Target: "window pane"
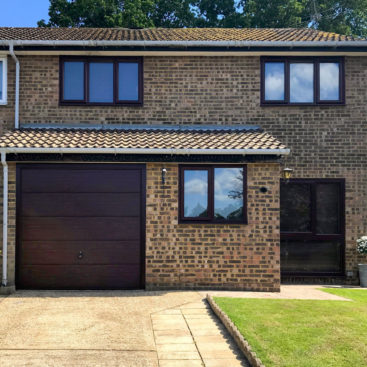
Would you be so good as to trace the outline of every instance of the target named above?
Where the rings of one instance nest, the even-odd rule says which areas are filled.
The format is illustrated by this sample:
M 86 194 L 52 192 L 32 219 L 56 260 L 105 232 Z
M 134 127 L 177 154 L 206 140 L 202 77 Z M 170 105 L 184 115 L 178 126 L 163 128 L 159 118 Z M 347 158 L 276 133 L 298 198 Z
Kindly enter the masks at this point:
M 308 184 L 282 183 L 280 187 L 280 228 L 282 232 L 311 232 L 311 186 Z
M 3 61 L 0 61 L 0 100 L 4 99 L 3 98 Z
M 208 217 L 208 171 L 200 170 L 184 170 L 184 217 Z
M 119 67 L 118 73 L 119 77 L 118 84 L 118 99 L 124 101 L 138 101 L 138 63 L 119 63 L 118 67 Z
M 284 100 L 284 62 L 266 62 L 265 65 L 265 100 L 275 100 L 280 101 Z
M 113 63 L 90 63 L 89 68 L 89 102 L 113 103 Z
M 320 63 L 320 100 L 340 100 L 339 91 L 339 63 Z
M 337 241 L 313 241 L 281 240 L 281 272 L 284 273 L 325 273 L 332 272 L 336 273 L 342 271 L 341 263 L 342 249 L 341 243 Z
M 314 67 L 313 63 L 290 63 L 290 103 L 305 103 L 314 101 Z
M 64 90 L 64 94 L 63 98 L 66 100 L 84 100 L 84 62 L 64 62 L 64 84 L 63 88 Z
M 239 220 L 243 219 L 243 169 L 239 168 L 214 168 L 214 219 L 219 220 Z
M 316 218 L 317 216 L 316 225 L 316 234 L 336 234 L 340 233 L 339 222 L 340 205 L 339 200 L 339 184 L 317 184 L 316 189 Z

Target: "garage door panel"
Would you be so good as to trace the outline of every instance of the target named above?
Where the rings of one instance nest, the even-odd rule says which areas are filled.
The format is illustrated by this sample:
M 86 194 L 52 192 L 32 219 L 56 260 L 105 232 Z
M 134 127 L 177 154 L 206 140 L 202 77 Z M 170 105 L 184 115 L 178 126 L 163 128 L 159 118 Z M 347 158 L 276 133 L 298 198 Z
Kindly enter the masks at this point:
M 22 236 L 23 241 L 34 240 L 61 240 L 65 241 L 70 240 L 103 240 L 107 241 L 130 240 L 140 240 L 140 217 L 21 217 Z
M 100 164 L 22 164 L 17 166 L 17 198 L 19 205 L 17 209 L 17 287 L 33 289 L 127 289 L 140 288 L 142 284 L 142 268 L 144 253 L 142 248 L 144 212 L 141 208 L 144 192 L 144 165 Z M 82 257 L 77 256 L 82 252 Z
M 89 217 L 96 216 L 100 217 L 107 216 L 140 216 L 140 193 L 24 193 L 22 196 L 22 205 L 20 215 L 24 216 L 57 217 Z
M 107 265 L 140 264 L 140 243 L 137 241 L 69 241 L 23 241 L 22 245 L 23 247 L 19 258 L 22 264 L 27 265 L 102 265 Z M 82 250 L 82 258 L 77 258 Z
M 140 274 L 138 265 L 25 265 L 20 269 L 19 276 L 23 288 L 50 289 L 123 289 L 136 288 L 140 280 L 139 278 Z
M 75 192 L 140 192 L 140 185 L 138 184 L 140 180 L 140 170 L 118 169 L 113 170 L 101 169 L 59 169 L 24 169 L 22 175 L 21 192 L 59 192 Z

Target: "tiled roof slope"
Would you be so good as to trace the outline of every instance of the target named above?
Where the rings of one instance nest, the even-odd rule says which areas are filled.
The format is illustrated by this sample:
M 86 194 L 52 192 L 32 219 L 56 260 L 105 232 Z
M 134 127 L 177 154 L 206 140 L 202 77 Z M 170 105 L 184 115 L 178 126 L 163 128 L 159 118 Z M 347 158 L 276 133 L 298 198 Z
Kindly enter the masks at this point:
M 138 29 L 116 28 L 16 28 L 2 27 L 0 30 L 0 40 L 63 40 L 65 41 L 86 40 L 102 41 L 100 40 L 119 41 L 350 41 L 361 40 L 352 36 L 347 36 L 329 32 L 325 32 L 307 28 L 298 29 L 294 28 L 245 28 L 241 29 L 235 28 L 160 28 Z
M 143 129 L 110 129 L 106 130 L 88 129 L 54 129 L 26 129 L 16 130 L 7 133 L 0 138 L 0 148 L 108 148 L 153 149 L 262 149 L 287 149 L 282 143 L 272 136 L 267 133 L 260 130 L 238 130 L 234 129 L 228 130 L 201 130 Z

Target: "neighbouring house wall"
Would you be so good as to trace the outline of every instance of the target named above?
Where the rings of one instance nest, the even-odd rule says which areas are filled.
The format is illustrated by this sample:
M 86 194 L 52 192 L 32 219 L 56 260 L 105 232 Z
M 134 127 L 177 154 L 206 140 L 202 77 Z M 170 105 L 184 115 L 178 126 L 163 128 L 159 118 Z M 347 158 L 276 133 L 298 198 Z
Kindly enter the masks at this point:
M 20 121 L 24 123 L 114 123 L 175 124 L 258 124 L 285 143 L 292 151 L 284 164 L 294 169 L 294 177 L 315 178 L 346 178 L 346 270 L 354 272 L 351 281 L 357 281 L 357 265 L 359 261 L 366 261 L 365 257 L 358 257 L 355 250 L 355 240 L 360 236 L 367 233 L 367 102 L 367 57 L 345 57 L 346 91 L 346 106 L 302 106 L 260 107 L 260 58 L 255 56 L 227 57 L 144 57 L 144 107 L 94 107 L 58 106 L 59 82 L 59 60 L 57 56 L 20 56 L 21 70 Z M 14 119 L 14 79 L 15 69 L 13 61 L 9 58 L 8 106 L 0 106 L 0 131 L 12 128 Z
M 240 289 L 266 291 L 278 291 L 280 286 L 280 270 L 279 221 L 279 164 L 267 164 L 263 163 L 247 165 L 248 207 L 248 225 L 230 224 L 178 224 L 178 164 L 147 164 L 146 243 L 146 289 L 179 288 L 205 288 Z M 161 185 L 161 170 L 164 166 L 167 170 L 165 186 Z M 261 193 L 260 188 L 264 186 L 268 188 L 268 193 Z

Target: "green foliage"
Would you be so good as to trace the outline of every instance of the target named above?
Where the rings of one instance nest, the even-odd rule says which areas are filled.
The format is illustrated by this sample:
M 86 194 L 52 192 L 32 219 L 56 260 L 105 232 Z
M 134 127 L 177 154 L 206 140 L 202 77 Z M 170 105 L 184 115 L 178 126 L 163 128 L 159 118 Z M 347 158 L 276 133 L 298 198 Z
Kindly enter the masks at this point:
M 243 7 L 244 13 L 245 23 L 247 27 L 261 27 L 265 28 L 272 27 L 276 28 L 291 27 L 293 28 L 306 27 L 310 20 L 310 16 L 306 12 L 306 7 L 309 0 L 290 0 L 286 1 L 282 0 L 274 0 L 270 1 L 266 0 L 241 0 L 239 4 Z
M 216 302 L 230 318 L 263 362 L 268 367 L 332 367 L 367 366 L 367 333 L 365 325 L 367 324 L 367 290 L 353 289 L 321 289 L 329 293 L 350 299 L 345 301 L 270 299 L 215 298 Z
M 352 34 L 362 36 L 367 36 L 367 0 L 225 0 L 67 0 L 50 0 L 49 14 L 50 19 L 47 24 L 43 19 L 38 22 L 39 27 L 170 27 L 276 27 L 293 27 L 297 28 L 310 26 L 317 29 L 345 34 Z

